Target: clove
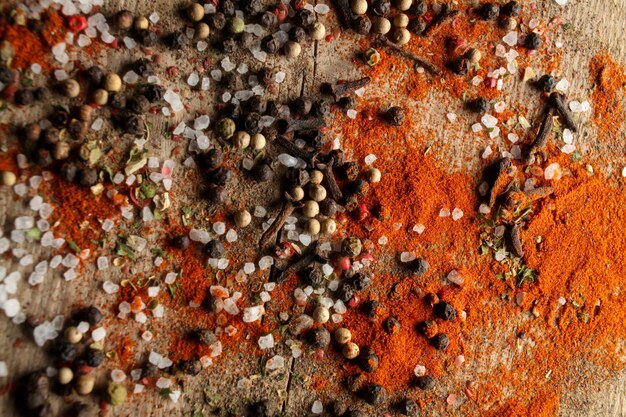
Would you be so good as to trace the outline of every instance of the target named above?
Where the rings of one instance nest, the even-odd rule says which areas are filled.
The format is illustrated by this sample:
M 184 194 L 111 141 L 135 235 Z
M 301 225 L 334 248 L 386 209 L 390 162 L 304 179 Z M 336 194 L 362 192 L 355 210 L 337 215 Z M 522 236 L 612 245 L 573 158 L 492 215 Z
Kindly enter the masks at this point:
M 509 237 L 511 248 L 518 258 L 523 258 L 524 256 L 523 246 L 522 244 L 520 230 L 525 224 L 521 222 L 513 225 L 509 230 Z
M 503 193 L 508 186 L 512 178 L 512 162 L 510 158 L 506 157 L 500 160 L 497 164 L 497 170 L 495 173 L 495 178 L 490 190 L 489 202 L 489 206 L 493 207 L 498 196 Z
M 535 201 L 546 197 L 552 194 L 554 190 L 552 187 L 547 186 L 545 187 L 541 187 L 535 188 L 531 190 L 525 191 L 511 191 L 507 193 L 506 198 L 504 203 L 504 207 L 511 210 L 519 208 L 527 205 Z
M 342 199 L 343 195 L 338 185 L 333 171 L 334 159 L 331 159 L 328 163 L 324 164 L 317 164 L 316 168 L 322 172 L 324 176 L 324 182 L 330 197 L 337 202 L 338 202 Z
M 287 133 L 303 131 L 318 130 L 327 127 L 323 118 L 310 118 L 308 119 L 292 119 L 288 120 L 286 119 L 282 119 L 278 121 L 276 126 L 280 133 Z
M 423 59 L 407 50 L 404 49 L 398 46 L 385 37 L 383 36 L 379 36 L 377 42 L 381 45 L 389 48 L 400 55 L 413 61 L 420 66 L 433 75 L 439 75 L 440 71 L 435 67 L 431 64 L 427 62 Z
M 556 109 L 562 118 L 565 125 L 573 132 L 577 132 L 577 127 L 574 121 L 570 112 L 567 108 L 565 104 L 565 94 L 557 92 L 550 93 L 549 101 L 550 105 Z
M 352 23 L 356 17 L 351 8 L 350 4 L 350 0 L 335 0 L 334 3 L 336 4 L 337 10 L 339 17 L 340 22 L 344 28 L 349 29 L 352 27 Z
M 555 109 L 552 107 L 548 107 L 548 108 L 534 142 L 529 150 L 527 161 L 531 164 L 535 153 L 540 152 L 545 161 L 545 153 L 544 149 L 547 142 L 549 136 L 552 130 L 554 122 L 553 120 Z
M 314 153 L 310 153 L 299 147 L 292 142 L 286 137 L 281 135 L 277 137 L 276 142 L 277 143 L 288 151 L 288 153 L 293 155 L 303 160 L 309 164 L 315 154 Z
M 296 203 L 288 193 L 284 193 L 283 203 L 280 211 L 274 221 L 261 237 L 259 243 L 260 250 L 262 251 L 272 243 L 275 242 L 277 234 L 291 215 L 296 207 Z
M 319 242 L 315 241 L 314 243 L 302 257 L 297 261 L 285 269 L 277 272 L 277 273 L 273 278 L 273 280 L 276 284 L 280 284 L 284 282 L 291 276 L 298 273 L 307 267 L 318 258 L 318 248 Z
M 438 31 L 439 31 L 444 24 L 458 14 L 458 10 L 451 10 L 449 4 L 444 4 L 440 13 L 434 17 L 421 34 L 424 36 L 434 35 Z
M 334 95 L 336 100 L 337 100 L 341 97 L 354 93 L 355 91 L 368 85 L 371 81 L 371 77 L 364 77 L 359 79 L 351 81 L 347 81 L 337 82 L 334 86 L 330 85 L 330 93 Z

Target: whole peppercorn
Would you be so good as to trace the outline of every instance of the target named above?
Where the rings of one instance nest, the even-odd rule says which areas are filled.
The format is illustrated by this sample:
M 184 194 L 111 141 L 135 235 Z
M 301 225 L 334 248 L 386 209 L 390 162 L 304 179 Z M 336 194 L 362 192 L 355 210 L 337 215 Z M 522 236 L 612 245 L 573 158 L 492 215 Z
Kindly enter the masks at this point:
M 420 35 L 423 33 L 426 28 L 426 23 L 424 19 L 420 18 L 415 18 L 410 21 L 407 27 L 407 29 L 411 32 L 415 34 Z
M 85 360 L 88 366 L 95 368 L 99 366 L 104 362 L 105 358 L 105 354 L 101 350 L 88 348 L 85 354 Z
M 313 184 L 309 187 L 309 191 L 308 193 L 310 198 L 314 201 L 319 203 L 325 199 L 327 195 L 327 191 L 326 190 L 323 186 L 315 184 Z
M 23 135 L 26 140 L 33 142 L 35 142 L 39 140 L 41 135 L 41 128 L 38 123 L 31 123 L 27 125 L 26 125 L 23 130 Z
M 62 87 L 63 92 L 66 96 L 70 98 L 74 98 L 78 96 L 80 93 L 80 86 L 78 82 L 76 80 L 72 79 L 68 79 L 63 82 Z
M 313 348 L 320 349 L 326 348 L 329 345 L 331 338 L 329 331 L 322 327 L 318 327 L 320 328 L 315 328 L 311 330 L 307 333 L 307 340 Z
M 358 357 L 360 353 L 360 349 L 358 345 L 357 344 L 350 341 L 346 343 L 345 343 L 342 348 L 342 354 L 345 358 L 350 360 L 354 359 Z
M 90 168 L 89 167 L 82 169 L 79 173 L 79 183 L 84 186 L 91 186 L 95 185 L 98 181 L 98 171 L 94 168 Z
M 361 240 L 356 237 L 352 236 L 346 238 L 342 241 L 341 250 L 342 254 L 351 258 L 355 258 L 360 255 L 362 249 L 362 245 Z
M 444 320 L 448 321 L 452 321 L 456 319 L 457 315 L 456 311 L 452 305 L 444 301 L 441 301 L 434 305 L 433 311 L 436 316 Z
M 556 84 L 556 82 L 555 78 L 547 74 L 542 76 L 535 82 L 536 89 L 537 88 L 541 91 L 548 93 L 552 91 L 554 88 Z
M 392 24 L 395 28 L 404 28 L 408 26 L 409 22 L 409 18 L 406 14 L 402 13 L 399 13 L 395 15 L 393 19 Z
M 128 100 L 127 109 L 137 114 L 145 114 L 150 108 L 150 102 L 145 96 L 141 95 L 137 95 Z
M 190 243 L 190 240 L 188 236 L 184 235 L 180 235 L 175 237 L 172 242 L 172 245 L 178 249 L 183 250 L 187 249 Z
M 163 98 L 163 89 L 161 86 L 154 84 L 150 84 L 144 88 L 142 92 L 143 96 L 147 99 L 152 103 L 159 101 Z
M 224 246 L 222 242 L 216 239 L 212 239 L 214 240 L 211 240 L 205 245 L 204 250 L 208 257 L 211 258 L 219 258 L 223 255 L 224 251 Z
M 309 98 L 305 97 L 300 97 L 294 100 L 292 104 L 292 108 L 295 113 L 300 116 L 304 116 L 308 115 L 311 111 L 313 102 Z
M 104 79 L 104 87 L 107 91 L 112 92 L 117 92 L 121 90 L 122 84 L 122 80 L 118 74 L 110 72 L 111 73 L 107 73 Z
M 187 14 L 190 19 L 195 22 L 199 22 L 204 17 L 205 13 L 204 8 L 201 4 L 197 3 L 193 3 L 188 6 L 187 10 Z
M 270 181 L 274 176 L 274 172 L 268 163 L 262 163 L 254 166 L 254 167 L 251 171 L 252 176 L 255 180 L 259 182 L 263 182 Z
M 347 411 L 347 406 L 345 402 L 337 400 L 338 401 L 335 401 L 331 404 L 330 405 L 328 409 L 332 416 L 336 417 L 340 417 L 344 415 Z
M 235 146 L 239 149 L 244 149 L 248 147 L 250 143 L 250 136 L 247 132 L 243 131 L 237 131 L 232 137 L 232 141 Z
M 136 37 L 137 39 L 143 46 L 148 47 L 154 46 L 158 41 L 158 37 L 156 33 L 150 30 L 146 29 L 142 29 L 142 30 L 137 31 Z
M 58 129 L 53 127 L 49 127 L 42 132 L 41 138 L 43 142 L 50 145 L 54 144 L 58 142 L 60 137 L 60 133 Z
M 223 204 L 229 201 L 229 196 L 224 187 L 220 186 L 215 186 L 213 185 L 208 188 L 206 192 L 206 198 L 210 203 L 215 204 Z
M 13 172 L 9 171 L 0 171 L 0 183 L 5 186 L 13 186 L 16 182 L 17 178 L 15 174 Z
M 203 22 L 200 22 L 196 24 L 195 29 L 195 35 L 196 39 L 200 39 L 201 40 L 206 39 L 209 37 L 210 33 L 210 29 L 209 25 Z
M 401 402 L 399 406 L 399 410 L 403 415 L 407 416 L 411 416 L 415 415 L 418 409 L 418 407 L 415 401 L 407 398 L 402 401 Z
M 51 94 L 49 90 L 45 87 L 39 87 L 34 90 L 33 95 L 34 93 L 34 98 L 39 101 L 42 102 L 49 100 L 51 98 Z
M 302 208 L 302 212 L 306 217 L 311 218 L 312 218 L 318 215 L 319 211 L 319 206 L 317 202 L 312 200 L 307 200 L 304 204 Z
M 481 5 L 477 11 L 478 15 L 485 20 L 492 20 L 497 18 L 500 12 L 500 6 L 494 3 L 485 3 Z
M 105 76 L 105 72 L 104 71 L 101 67 L 97 66 L 92 66 L 86 70 L 85 74 L 90 82 L 93 86 L 100 86 L 103 81 Z
M 322 99 L 314 102 L 313 103 L 311 111 L 312 113 L 315 117 L 321 117 L 325 116 L 329 114 L 331 110 L 331 103 L 327 100 Z
M 266 139 L 264 135 L 260 133 L 256 133 L 251 136 L 250 141 L 250 146 L 255 150 L 261 150 L 265 148 L 266 144 Z
M 3 65 L 1 66 L 0 67 L 0 81 L 4 84 L 8 84 L 12 83 L 15 77 L 15 76 L 12 70 Z
M 99 105 L 106 105 L 108 101 L 109 97 L 109 93 L 104 89 L 98 89 L 94 91 L 93 96 L 93 102 Z
M 423 376 L 417 377 L 415 381 L 415 384 L 419 389 L 424 390 L 429 390 L 433 388 L 435 384 L 435 380 L 432 376 L 426 375 Z
M 248 32 L 242 32 L 239 38 L 239 43 L 240 47 L 245 49 L 248 50 L 253 46 L 256 40 L 256 36 L 252 33 Z M 255 96 L 258 97 L 260 96 Z
M 58 128 L 63 127 L 67 125 L 69 121 L 69 113 L 63 110 L 58 110 L 53 113 L 49 118 L 49 120 L 53 126 Z
M 320 213 L 324 215 L 324 216 L 331 217 L 335 215 L 337 211 L 337 205 L 335 201 L 330 198 L 326 198 L 326 199 L 320 202 L 319 205 Z
M 244 20 L 238 17 L 232 17 L 227 21 L 226 28 L 228 32 L 234 35 L 242 33 L 244 30 L 245 25 Z
M 53 159 L 58 160 L 63 160 L 68 158 L 70 153 L 70 144 L 65 141 L 59 141 L 53 145 L 52 154 Z
M 72 182 L 75 180 L 77 174 L 77 170 L 78 170 L 76 165 L 72 163 L 67 163 L 63 165 L 62 165 L 60 169 L 60 175 L 65 181 Z
M 269 11 L 265 11 L 261 17 L 260 22 L 261 26 L 265 28 L 266 29 L 271 29 L 275 27 L 278 23 L 278 20 L 277 15 Z
M 231 180 L 233 176 L 233 171 L 230 169 L 225 167 L 221 167 L 206 174 L 206 178 L 209 183 L 213 185 L 221 186 L 225 186 L 227 182 Z
M 144 16 L 137 16 L 134 21 L 133 26 L 136 31 L 148 29 L 150 23 L 146 17 Z
M 100 310 L 93 306 L 89 306 L 91 307 L 88 307 L 82 311 L 80 317 L 91 325 L 95 325 L 99 323 L 103 318 L 103 316 Z
M 312 40 L 316 41 L 320 41 L 324 39 L 326 35 L 326 29 L 324 25 L 320 22 L 315 22 L 309 29 L 309 34 Z
M 335 331 L 334 336 L 335 341 L 341 345 L 343 345 L 349 342 L 350 341 L 352 336 L 350 331 L 346 328 L 340 328 Z
M 224 139 L 229 139 L 234 135 L 236 128 L 235 122 L 232 119 L 225 117 L 220 118 L 215 125 L 214 132 L 220 137 Z
M 310 219 L 306 222 L 305 227 L 305 231 L 309 234 L 313 236 L 317 235 L 319 234 L 321 229 L 321 225 L 319 221 L 316 219 Z
M 289 39 L 295 42 L 303 42 L 307 39 L 307 34 L 305 29 L 299 26 L 294 26 L 289 32 Z
M 460 57 L 452 60 L 446 63 L 446 66 L 449 70 L 458 75 L 463 75 L 468 73 L 469 67 L 469 60 L 464 57 Z
M 475 48 L 470 48 L 464 55 L 470 64 L 475 66 L 479 64 L 480 60 L 482 59 L 482 55 L 481 51 Z
M 250 415 L 257 417 L 268 417 L 270 416 L 269 409 L 269 405 L 267 401 L 260 401 L 250 406 Z
M 378 368 L 379 364 L 379 359 L 373 350 L 368 347 L 364 347 L 360 352 L 358 359 L 359 366 L 363 371 L 368 372 L 374 372 Z
M 332 219 L 325 219 L 321 222 L 320 229 L 320 233 L 324 235 L 331 235 L 335 233 L 337 229 L 337 227 L 336 222 Z
M 526 37 L 524 41 L 524 47 L 530 50 L 535 50 L 539 48 L 541 46 L 542 42 L 540 35 L 534 32 L 530 32 Z
M 369 384 L 363 389 L 362 394 L 363 399 L 367 402 L 372 405 L 378 405 L 386 401 L 387 397 L 387 392 L 385 388 L 380 385 L 376 384 Z
M 206 329 L 200 329 L 196 331 L 195 331 L 193 335 L 194 337 L 200 344 L 208 346 L 216 342 L 218 339 L 214 332 L 210 330 Z
M 205 304 L 208 311 L 216 314 L 222 311 L 224 307 L 224 302 L 221 298 L 212 296 L 209 296 L 206 301 Z
M 150 60 L 142 58 L 136 61 L 133 66 L 136 73 L 143 77 L 147 77 L 154 74 L 154 68 L 153 64 Z
M 175 31 L 167 36 L 165 39 L 165 44 L 172 49 L 177 50 L 186 47 L 189 43 L 189 38 L 183 32 L 179 31 Z
M 371 9 L 374 14 L 378 16 L 386 16 L 390 13 L 391 7 L 391 2 L 388 0 L 373 0 L 371 3 Z
M 429 263 L 425 259 L 421 258 L 417 258 L 409 262 L 404 263 L 404 266 L 411 271 L 414 275 L 418 277 L 424 275 L 429 269 Z
M 291 41 L 287 41 L 283 47 L 285 55 L 289 58 L 295 58 L 299 56 L 301 52 L 301 45 L 297 42 Z
M 393 317 L 389 317 L 383 321 L 383 328 L 386 333 L 391 334 L 397 334 L 400 330 L 400 324 L 398 320 Z
M 421 16 L 425 15 L 428 9 L 427 3 L 423 0 L 415 0 L 410 10 L 411 13 L 417 16 Z
M 120 10 L 116 15 L 116 25 L 119 30 L 126 31 L 131 29 L 133 25 L 134 18 L 132 14 L 129 10 Z
M 300 276 L 301 276 L 303 282 L 310 285 L 314 287 L 318 287 L 322 285 L 324 281 L 324 275 L 320 268 L 308 267 L 303 270 Z
M 403 122 L 405 118 L 404 110 L 398 106 L 393 106 L 387 110 L 385 117 L 388 122 L 389 123 L 395 126 L 400 126 Z
M 292 197 L 294 201 L 301 201 L 304 197 L 305 194 L 303 188 L 299 186 L 294 186 L 289 192 L 290 196 Z
M 119 117 L 120 123 L 125 132 L 134 135 L 140 135 L 144 133 L 144 127 L 145 127 L 143 119 L 136 114 L 127 111 L 120 114 Z
M 224 14 L 220 12 L 218 12 L 210 16 L 209 21 L 209 22 L 214 29 L 218 30 L 218 31 L 223 29 L 226 25 L 226 18 Z
M 202 363 L 198 360 L 187 360 L 179 362 L 176 366 L 176 369 L 181 372 L 187 375 L 195 375 L 199 374 L 202 370 Z
M 515 17 L 519 15 L 521 11 L 521 5 L 516 1 L 510 1 L 501 7 L 501 14 L 508 17 Z
M 361 35 L 365 35 L 369 34 L 372 28 L 372 23 L 368 16 L 364 15 L 360 15 L 362 16 L 357 16 L 357 18 L 353 20 L 352 24 L 352 28 L 353 28 L 355 32 Z
M 113 93 L 109 95 L 108 105 L 117 110 L 121 110 L 125 109 L 126 105 L 126 98 L 125 94 L 118 92 L 117 93 Z
M 251 222 L 252 217 L 250 213 L 246 210 L 241 210 L 236 213 L 234 217 L 235 225 L 236 223 L 237 227 L 244 228 L 248 226 Z
M 405 28 L 399 28 L 394 31 L 394 32 L 392 36 L 392 39 L 396 44 L 401 46 L 407 44 L 410 40 L 410 32 Z
M 489 108 L 489 104 L 487 100 L 481 97 L 474 99 L 467 102 L 467 108 L 471 111 L 475 113 L 483 113 L 487 112 Z
M 238 43 L 237 42 L 234 38 L 226 38 L 222 43 L 222 50 L 227 54 L 231 54 L 237 51 L 239 47 Z
M 71 361 L 75 359 L 77 355 L 76 347 L 71 343 L 65 342 L 60 342 L 57 347 L 57 354 L 60 359 L 64 361 Z
M 21 89 L 16 92 L 14 96 L 14 100 L 17 105 L 29 105 L 33 103 L 34 101 L 34 96 L 32 90 L 28 89 Z
M 218 148 L 213 148 L 205 153 L 199 156 L 199 164 L 202 169 L 209 170 L 213 170 L 218 168 L 223 162 L 223 155 L 222 151 Z
M 351 196 L 355 196 L 360 198 L 365 196 L 369 190 L 369 185 L 367 182 L 360 179 L 356 179 L 348 185 L 347 189 L 347 193 Z
M 65 385 L 71 382 L 74 376 L 73 371 L 68 367 L 63 367 L 58 371 L 57 378 L 57 379 L 61 385 Z
M 362 15 L 366 13 L 368 8 L 368 4 L 366 0 L 350 0 L 350 6 L 352 10 L 353 13 L 357 15 Z
M 337 103 L 340 107 L 347 110 L 348 109 L 353 109 L 357 106 L 357 102 L 355 98 L 350 96 L 346 96 L 339 99 Z
M 438 326 L 436 322 L 432 320 L 425 320 L 417 325 L 417 330 L 428 339 L 433 338 L 438 332 Z
M 430 343 L 435 349 L 440 350 L 445 350 L 448 346 L 450 342 L 449 337 L 444 333 L 439 333 L 430 339 Z
M 315 322 L 322 324 L 327 323 L 330 318 L 330 314 L 329 310 L 325 307 L 321 306 L 318 306 L 313 312 L 312 316 Z
M 107 389 L 107 399 L 110 404 L 114 406 L 121 405 L 126 400 L 127 396 L 127 391 L 125 387 L 121 384 L 116 382 L 109 382 Z
M 314 24 L 316 20 L 315 13 L 308 9 L 300 9 L 296 14 L 294 21 L 296 25 L 301 26 L 308 29 Z

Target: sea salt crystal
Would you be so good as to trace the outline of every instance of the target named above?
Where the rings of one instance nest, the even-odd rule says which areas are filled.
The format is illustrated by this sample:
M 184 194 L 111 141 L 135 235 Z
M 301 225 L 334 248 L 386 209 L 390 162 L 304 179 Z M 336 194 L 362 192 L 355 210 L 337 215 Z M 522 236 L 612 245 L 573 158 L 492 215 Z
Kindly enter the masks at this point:
M 314 11 L 319 14 L 322 15 L 329 13 L 330 9 L 330 8 L 327 4 L 319 3 L 314 6 Z
M 376 161 L 377 157 L 373 154 L 368 154 L 364 159 L 365 164 L 370 165 L 375 161 Z
M 190 231 L 189 236 L 190 240 L 200 242 L 204 244 L 208 243 L 210 239 L 210 235 L 206 230 L 202 230 L 193 228 Z
M 219 235 L 220 235 L 224 234 L 226 230 L 226 226 L 224 222 L 215 222 L 212 227 L 214 232 Z
M 548 165 L 545 170 L 544 172 L 544 176 L 546 180 L 558 180 L 560 179 L 562 174 L 560 169 L 560 165 L 557 163 L 553 163 L 549 165 Z
M 463 279 L 456 270 L 453 270 L 448 273 L 447 277 L 447 280 L 457 285 L 462 285 L 464 281 Z
M 99 327 L 99 328 L 94 329 L 91 334 L 92 339 L 97 342 L 104 339 L 106 335 L 106 331 L 103 327 Z
M 471 127 L 472 131 L 475 133 L 479 132 L 483 130 L 483 128 L 482 124 L 478 123 L 474 123 Z
M 494 126 L 496 127 L 491 128 L 489 132 L 489 137 L 492 139 L 494 139 L 498 137 L 500 133 L 500 129 L 498 126 Z
M 237 241 L 238 237 L 237 233 L 235 230 L 231 229 L 230 228 L 226 234 L 226 238 L 227 242 L 231 243 Z
M 160 18 L 159 14 L 155 11 L 156 12 L 152 12 L 149 16 L 149 20 L 154 24 L 156 24 L 159 22 Z
M 512 143 L 514 143 L 518 142 L 519 138 L 519 136 L 515 133 L 509 133 L 507 136 L 508 140 Z
M 194 123 L 193 128 L 196 130 L 202 130 L 207 129 L 210 123 L 210 119 L 209 116 L 205 115 L 201 115 L 194 120 Z
M 414 252 L 402 252 L 400 255 L 400 261 L 404 263 L 412 261 L 417 258 Z
M 486 214 L 490 213 L 490 208 L 486 203 L 485 205 L 484 203 L 479 206 L 479 212 L 482 214 Z
M 229 72 L 236 68 L 236 65 L 231 62 L 229 57 L 226 57 L 222 59 L 221 63 L 221 67 L 227 72 Z
M 572 144 L 565 144 L 562 148 L 561 146 L 561 151 L 566 154 L 570 154 L 576 151 L 576 146 Z
M 441 208 L 439 212 L 439 217 L 449 217 L 451 214 L 450 210 L 447 208 Z
M 417 233 L 420 234 L 421 234 L 425 231 L 425 227 L 423 224 L 419 223 L 414 226 L 412 230 Z
M 566 79 L 561 79 L 555 86 L 555 90 L 562 92 L 566 92 L 568 89 L 570 85 L 569 81 Z
M 187 79 L 187 84 L 193 87 L 195 87 L 198 83 L 200 79 L 198 74 L 196 72 L 192 72 Z
M 108 294 L 113 294 L 118 292 L 120 287 L 116 284 L 108 280 L 103 283 L 103 290 Z
M 261 258 L 258 263 L 260 270 L 265 270 L 272 266 L 274 262 L 274 258 L 268 255 Z
M 494 255 L 495 260 L 499 262 L 500 262 L 506 259 L 508 255 L 508 252 L 503 248 L 499 248 Z
M 262 305 L 256 305 L 258 306 L 249 307 L 245 308 L 244 311 L 243 318 L 243 322 L 249 323 L 252 322 L 259 320 L 265 312 L 264 306 Z
M 15 229 L 20 230 L 30 229 L 34 227 L 34 221 L 33 217 L 29 216 L 21 216 L 16 218 L 15 217 L 14 224 Z
M 202 77 L 202 79 L 200 89 L 204 91 L 207 91 L 210 87 L 210 78 L 206 77 Z
M 573 134 L 571 130 L 567 128 L 563 130 L 563 141 L 567 144 L 572 144 L 573 142 Z
M 127 72 L 126 72 L 123 77 L 124 82 L 125 82 L 129 84 L 134 84 L 138 82 L 140 78 L 138 74 L 132 70 L 131 70 Z
M 317 400 L 312 404 L 311 411 L 314 414 L 319 415 L 317 414 L 322 414 L 323 410 L 323 405 L 321 401 Z
M 286 73 L 283 71 L 278 71 L 275 75 L 275 82 L 279 84 L 283 83 L 286 77 Z
M 255 206 L 254 211 L 253 213 L 254 217 L 261 218 L 266 216 L 267 212 L 267 211 L 264 207 L 260 206 Z
M 270 332 L 270 334 L 263 336 L 260 337 L 258 341 L 258 345 L 262 350 L 269 349 L 273 348 L 275 345 L 274 339 L 272 334 Z
M 112 370 L 110 375 L 113 382 L 122 382 L 126 379 L 126 375 L 123 370 L 117 369 L 113 369 L 115 370 Z
M 277 355 L 267 360 L 266 365 L 266 369 L 271 370 L 284 368 L 285 364 L 285 361 L 283 357 L 279 355 Z
M 451 112 L 446 114 L 447 119 L 451 122 L 453 122 L 457 120 L 457 115 L 455 113 L 451 113 Z
M 498 120 L 497 118 L 489 114 L 486 114 L 481 117 L 481 121 L 486 128 L 493 128 L 497 126 Z
M 482 159 L 485 159 L 489 157 L 493 152 L 492 148 L 489 146 L 487 146 L 481 155 Z
M 353 109 L 348 109 L 346 113 L 347 117 L 351 119 L 356 119 L 357 115 L 357 111 Z
M 458 208 L 454 208 L 451 214 L 453 220 L 456 221 L 462 218 L 464 214 L 462 210 Z
M 501 113 L 505 110 L 506 106 L 506 102 L 502 101 L 498 101 L 494 106 L 494 111 L 497 113 Z
M 517 31 L 511 31 L 506 34 L 502 39 L 503 42 L 511 47 L 516 45 L 518 41 L 518 35 Z

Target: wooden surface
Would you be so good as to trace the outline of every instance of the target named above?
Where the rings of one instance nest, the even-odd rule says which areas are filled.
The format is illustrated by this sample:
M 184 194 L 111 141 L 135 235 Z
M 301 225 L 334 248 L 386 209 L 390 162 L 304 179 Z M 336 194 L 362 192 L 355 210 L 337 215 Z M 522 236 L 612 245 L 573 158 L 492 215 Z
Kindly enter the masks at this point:
M 320 365 L 307 357 L 289 361 L 289 371 L 253 381 L 252 389 L 236 389 L 236 383 L 240 378 L 258 374 L 258 358 L 239 354 L 220 359 L 218 364 L 187 383 L 188 392 L 177 405 L 162 399 L 152 390 L 112 411 L 110 416 L 189 416 L 197 408 L 208 414 L 216 408 L 235 409 L 255 399 L 273 398 L 274 411 L 283 411 L 290 416 L 305 416 L 316 398 L 308 375 Z M 626 43 L 623 39 L 626 19 L 626 0 L 573 0 L 564 8 L 545 0 L 539 18 L 545 21 L 559 13 L 573 28 L 563 37 L 565 52 L 561 74 L 573 82 L 570 91 L 585 92 L 590 86 L 586 70 L 590 57 L 605 49 L 621 64 L 626 64 Z M 607 373 L 581 362 L 579 376 L 575 380 L 574 389 L 562 398 L 560 415 L 605 417 L 626 416 L 626 373 Z M 20 286 L 20 299 L 30 316 L 50 319 L 59 314 L 71 312 L 72 299 L 92 297 L 97 305 L 106 305 L 114 302 L 115 296 L 105 296 L 100 287 L 105 279 L 120 280 L 92 269 L 83 274 L 94 279 L 81 279 L 68 283 L 50 273 L 40 288 L 32 289 L 23 281 Z M 338 42 L 322 43 L 306 48 L 298 61 L 298 65 L 280 88 L 279 99 L 294 98 L 326 81 L 333 81 L 339 78 L 355 78 L 358 74 L 351 62 L 353 46 Z M 12 377 L 48 364 L 45 354 L 31 342 L 24 327 L 15 326 L 3 316 L 0 321 L 0 360 L 6 361 Z M 147 15 L 155 9 L 160 13 L 163 32 L 181 27 L 182 21 L 169 1 L 114 1 L 106 1 L 105 11 L 112 12 L 125 8 Z M 275 188 L 271 184 L 260 186 L 236 179 L 230 186 L 232 190 L 243 189 L 242 200 L 268 207 L 277 199 Z M 12 193 L 3 187 L 0 191 L 0 223 L 5 231 L 10 228 L 14 217 L 24 210 L 23 203 L 14 203 Z M 117 68 L 139 56 L 138 51 L 104 50 L 95 60 L 106 66 Z M 435 156 L 449 159 L 451 154 L 459 160 L 468 152 L 477 156 L 476 150 L 446 143 L 443 133 L 441 138 L 433 138 Z M 610 163 L 601 168 L 610 175 L 625 165 L 623 141 L 602 150 Z M 178 66 L 182 81 L 191 68 L 185 51 L 175 54 L 163 54 L 162 69 L 172 65 Z M 195 114 L 193 106 L 188 113 L 166 121 L 160 117 L 152 118 L 154 132 L 159 132 L 181 120 L 192 121 Z M 176 184 L 174 189 L 180 208 L 195 196 L 181 184 Z M 593 147 L 595 131 L 586 126 L 579 136 L 582 150 Z M 175 144 L 168 139 L 158 138 L 152 149 L 164 156 L 168 155 Z M 8 417 L 15 415 L 7 394 L 0 397 L 0 414 Z M 151 345 L 153 349 L 163 353 L 167 352 L 167 340 L 159 340 Z M 259 236 L 259 227 L 244 234 L 248 242 L 255 242 Z M 511 101 L 526 99 L 522 89 L 513 87 Z M 4 257 L 0 262 L 9 269 L 25 270 Z M 18 123 L 35 117 L 32 113 L 24 112 L 16 116 Z M 390 95 L 396 94 L 398 84 L 391 82 L 387 88 Z M 282 346 L 272 350 L 289 358 L 289 352 Z M 445 117 L 432 117 L 433 123 L 440 123 L 442 133 Z M 26 339 L 20 348 L 12 347 L 17 338 Z M 284 58 L 277 58 L 276 65 L 287 67 Z M 42 259 L 50 258 L 49 251 L 41 253 Z M 506 358 L 493 358 L 493 365 Z M 177 325 L 173 316 L 168 325 Z M 101 371 L 100 382 L 107 378 Z M 206 101 L 197 107 L 207 108 Z M 410 104 L 433 105 L 428 102 Z M 478 159 L 469 163 L 477 166 Z M 368 408 L 373 415 L 381 415 Z M 446 109 L 434 109 L 442 113 Z M 8 381 L 0 379 L 0 385 Z

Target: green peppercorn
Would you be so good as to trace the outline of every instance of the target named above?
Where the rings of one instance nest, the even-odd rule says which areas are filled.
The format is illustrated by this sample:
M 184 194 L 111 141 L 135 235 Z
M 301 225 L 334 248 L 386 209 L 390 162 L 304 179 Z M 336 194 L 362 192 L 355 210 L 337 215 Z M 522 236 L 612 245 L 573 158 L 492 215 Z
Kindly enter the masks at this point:
M 107 398 L 110 404 L 114 406 L 120 405 L 125 402 L 127 396 L 127 392 L 126 388 L 122 385 L 116 382 L 110 382 L 107 388 Z
M 228 20 L 226 28 L 231 34 L 239 34 L 243 32 L 244 30 L 245 24 L 243 20 L 241 18 L 237 17 L 233 17 Z
M 234 134 L 236 130 L 235 122 L 231 119 L 226 117 L 222 117 L 222 118 L 218 120 L 214 128 L 215 132 L 220 138 L 227 139 L 231 138 Z
M 355 258 L 355 257 L 359 256 L 362 250 L 362 244 L 359 238 L 353 237 L 346 237 L 342 242 L 341 250 L 342 254 L 351 258 Z

